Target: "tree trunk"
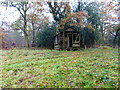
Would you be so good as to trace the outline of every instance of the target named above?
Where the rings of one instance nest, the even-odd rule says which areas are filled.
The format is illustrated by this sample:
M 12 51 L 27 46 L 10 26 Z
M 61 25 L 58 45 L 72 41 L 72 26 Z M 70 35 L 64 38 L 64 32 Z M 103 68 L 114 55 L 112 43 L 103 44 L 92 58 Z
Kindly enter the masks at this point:
M 33 30 L 32 35 L 33 39 L 32 43 L 34 44 L 35 42 L 35 32 L 34 23 L 32 19 L 32 26 Z
M 104 43 L 104 25 L 103 14 L 102 14 L 101 18 L 102 16 L 102 22 L 101 25 L 102 23 L 101 28 L 102 40 L 102 46 Z M 102 13 L 103 11 L 103 5 L 102 7 Z
M 63 31 L 63 50 L 65 50 L 65 31 Z
M 26 16 L 27 12 L 26 14 L 27 10 L 26 11 L 27 7 L 27 4 L 25 4 L 24 17 L 23 16 L 24 20 L 24 31 L 23 29 L 24 32 L 26 44 L 26 47 L 30 48 L 29 47 L 29 40 L 27 32 L 27 18 L 26 20 L 27 14 Z
M 26 47 L 30 48 L 29 47 L 29 39 L 27 34 L 27 36 L 25 35 Z
M 24 30 L 24 34 L 26 46 L 27 47 L 29 48 L 29 40 L 28 35 Z
M 120 30 L 119 28 L 118 37 L 118 48 L 120 48 Z M 120 50 L 119 49 L 119 51 L 120 51 Z M 120 54 L 120 53 L 119 52 L 119 54 Z
M 120 33 L 120 29 L 118 28 L 116 32 L 116 34 L 113 41 L 113 45 L 115 48 L 115 43 L 117 36 L 118 38 L 118 47 L 119 45 L 119 39 L 120 35 L 119 37 Z
M 27 35 L 26 31 L 24 31 L 25 38 L 26 46 L 27 47 L 29 48 L 29 42 L 28 33 Z

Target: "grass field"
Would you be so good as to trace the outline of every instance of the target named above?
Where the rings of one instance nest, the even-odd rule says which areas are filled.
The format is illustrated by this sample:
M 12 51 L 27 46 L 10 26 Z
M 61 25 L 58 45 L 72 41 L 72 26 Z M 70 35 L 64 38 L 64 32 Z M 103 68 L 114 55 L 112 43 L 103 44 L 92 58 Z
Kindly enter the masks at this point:
M 76 51 L 67 51 L 47 50 L 17 50 L 13 49 L 15 50 L 10 50 L 2 51 L 1 49 L 0 53 L 2 56 L 0 68 L 2 69 L 1 76 L 2 82 L 0 82 L 2 84 L 0 84 L 2 88 L 114 88 L 118 88 L 119 87 L 118 83 L 118 63 L 119 65 L 118 58 L 118 49 L 92 49 Z

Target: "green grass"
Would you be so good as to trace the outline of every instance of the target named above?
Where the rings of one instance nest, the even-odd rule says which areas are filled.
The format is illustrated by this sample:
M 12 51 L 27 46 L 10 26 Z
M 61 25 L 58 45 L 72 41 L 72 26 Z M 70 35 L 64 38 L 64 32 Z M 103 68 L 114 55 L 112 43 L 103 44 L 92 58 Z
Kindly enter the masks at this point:
M 72 51 L 67 51 L 47 50 L 14 50 L 2 51 L 1 49 L 0 53 L 2 56 L 0 68 L 2 69 L 1 76 L 2 82 L 0 82 L 2 84 L 0 84 L 2 88 L 111 88 L 115 87 L 117 88 L 119 87 L 118 82 L 118 63 L 119 65 L 118 58 L 118 50 L 116 49 L 88 49 L 90 50 Z

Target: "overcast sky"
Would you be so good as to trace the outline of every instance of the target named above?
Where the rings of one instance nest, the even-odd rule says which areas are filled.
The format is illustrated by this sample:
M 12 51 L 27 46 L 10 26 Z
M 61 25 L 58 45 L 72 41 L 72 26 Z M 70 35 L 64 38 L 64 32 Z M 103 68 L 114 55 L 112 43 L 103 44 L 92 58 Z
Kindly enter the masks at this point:
M 20 14 L 15 8 L 12 7 L 8 7 L 6 11 L 6 7 L 0 6 L 0 23 L 1 21 L 13 22 L 17 20 L 17 18 L 19 18 Z M 89 0 L 89 2 L 92 2 L 92 1 L 100 1 L 100 0 Z M 77 2 L 78 0 L 74 0 L 74 3 Z M 0 0 L 0 3 L 1 1 L 7 1 L 7 0 Z M 87 1 L 87 0 L 82 0 L 82 1 Z M 19 2 L 20 0 L 18 0 Z M 40 0 L 37 1 L 40 1 Z M 17 0 L 16 0 L 17 1 Z M 71 0 L 70 0 L 71 1 Z M 72 0 L 73 1 L 73 0 Z
M 5 21 L 9 22 L 13 22 L 16 21 L 16 20 L 19 16 L 20 15 L 18 11 L 14 8 L 12 7 L 8 7 L 6 11 L 6 7 L 2 7 L 1 5 L 0 10 L 0 22 L 4 20 Z

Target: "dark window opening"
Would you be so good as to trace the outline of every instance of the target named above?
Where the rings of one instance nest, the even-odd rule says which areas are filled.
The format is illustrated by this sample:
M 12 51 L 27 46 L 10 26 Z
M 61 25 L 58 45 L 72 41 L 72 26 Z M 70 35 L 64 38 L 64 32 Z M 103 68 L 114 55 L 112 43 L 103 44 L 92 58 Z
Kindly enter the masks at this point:
M 72 35 L 70 35 L 69 38 L 69 47 L 72 47 Z
M 73 42 L 75 42 L 76 36 L 77 35 L 73 34 Z

